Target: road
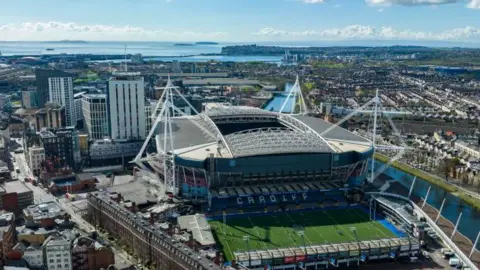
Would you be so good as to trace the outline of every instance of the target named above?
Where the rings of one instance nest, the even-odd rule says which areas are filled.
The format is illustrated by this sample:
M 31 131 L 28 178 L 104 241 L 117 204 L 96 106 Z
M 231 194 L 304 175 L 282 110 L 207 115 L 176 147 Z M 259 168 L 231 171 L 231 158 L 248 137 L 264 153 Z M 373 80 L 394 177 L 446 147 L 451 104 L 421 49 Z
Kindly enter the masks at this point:
M 46 202 L 55 201 L 64 211 L 70 215 L 72 221 L 77 224 L 78 229 L 88 234 L 93 231 L 96 231 L 96 228 L 88 222 L 81 216 L 74 211 L 68 204 L 67 202 L 60 200 L 56 197 L 48 192 L 43 187 L 34 185 L 30 182 L 23 182 L 33 192 L 34 198 L 34 202 L 38 204 Z M 17 178 L 22 181 L 26 178 L 34 178 L 29 167 L 24 153 L 14 153 L 15 149 L 12 149 L 11 155 L 15 158 L 14 163 L 14 167 L 19 169 L 20 173 L 17 173 Z M 114 251 L 116 264 L 123 265 L 134 265 L 129 258 L 129 256 L 125 251 L 114 248 L 116 247 L 111 246 L 113 253 Z M 18 144 L 22 145 L 22 139 L 15 139 Z

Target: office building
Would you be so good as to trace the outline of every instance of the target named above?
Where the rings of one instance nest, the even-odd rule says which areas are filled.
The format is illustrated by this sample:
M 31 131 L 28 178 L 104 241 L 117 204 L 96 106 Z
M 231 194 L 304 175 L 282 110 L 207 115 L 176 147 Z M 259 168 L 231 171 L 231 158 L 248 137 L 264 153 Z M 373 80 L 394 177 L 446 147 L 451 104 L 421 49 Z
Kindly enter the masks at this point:
M 84 121 L 83 115 L 83 111 L 82 107 L 83 101 L 83 96 L 87 93 L 85 92 L 82 92 L 74 94 L 74 102 L 75 112 L 77 124 L 81 124 L 81 125 L 76 128 L 82 129 L 83 127 L 83 119 Z
M 141 140 L 145 139 L 146 128 L 145 109 L 144 79 L 140 75 L 140 73 L 114 73 L 114 77 L 109 80 L 107 87 L 108 117 L 110 125 L 110 134 L 111 138 L 116 140 L 120 139 L 127 140 Z
M 44 69 L 38 68 L 36 69 L 35 70 L 36 84 L 37 90 L 37 104 L 39 107 L 43 107 L 50 99 L 49 94 L 49 83 L 48 79 L 50 78 L 59 77 L 69 77 L 72 75 L 70 74 L 60 70 L 50 69 Z
M 66 123 L 65 116 L 65 107 L 57 103 L 47 102 L 44 106 L 44 108 L 42 108 L 35 113 L 35 130 L 38 131 L 42 130 L 44 128 L 56 128 L 65 127 Z
M 131 63 L 134 64 L 142 64 L 144 61 L 142 56 L 143 55 L 138 53 L 131 56 Z
M 50 101 L 55 102 L 65 107 L 65 117 L 67 126 L 76 126 L 76 116 L 74 103 L 73 88 L 73 83 L 71 77 L 56 77 L 48 79 L 49 83 L 49 93 Z
M 41 171 L 45 161 L 45 149 L 42 147 L 37 145 L 33 145 L 35 146 L 30 147 L 26 156 L 31 170 L 34 175 L 39 175 Z
M 41 204 L 31 205 L 25 208 L 22 212 L 25 222 L 25 228 L 51 228 L 55 226 L 55 219 L 64 219 L 65 213 L 55 202 L 51 201 L 47 202 Z
M 61 168 L 67 166 L 71 168 L 76 169 L 81 161 L 81 157 L 79 144 L 78 131 L 73 127 L 68 127 L 64 128 L 60 128 L 49 130 L 45 129 L 39 132 L 38 132 L 42 145 L 45 150 L 45 160 L 53 163 L 57 168 Z
M 3 209 L 7 211 L 12 212 L 19 214 L 25 208 L 34 203 L 33 193 L 30 189 L 25 186 L 25 184 L 18 180 L 12 181 L 3 183 L 0 187 L 0 209 Z
M 22 137 L 24 132 L 28 126 L 27 120 L 20 118 L 12 118 L 10 119 L 9 128 L 9 136 L 14 137 Z
M 83 95 L 82 102 L 82 108 L 85 127 L 87 128 L 90 139 L 94 140 L 103 139 L 109 136 L 108 128 L 107 107 L 107 96 L 104 94 L 87 94 Z
M 11 95 L 4 94 L 0 94 L 0 109 L 3 110 L 5 108 L 11 107 Z
M 82 269 L 108 269 L 109 266 L 115 264 L 115 257 L 113 252 L 111 248 L 103 245 L 101 243 L 94 240 L 88 237 L 80 236 L 73 241 L 72 256 L 73 268 L 81 270 Z
M 17 240 L 16 237 L 16 233 L 15 215 L 11 213 L 8 213 L 2 212 L 8 216 L 6 220 L 7 222 L 5 227 L 3 227 L 1 231 L 0 246 L 0 250 L 1 260 L 3 261 L 7 258 L 8 254 L 12 251 Z M 3 231 L 3 228 L 7 229 Z
M 124 164 L 131 160 L 137 155 L 143 145 L 142 141 L 115 140 L 107 139 L 103 140 L 97 140 L 92 144 L 91 144 L 89 153 L 90 155 L 90 164 L 96 166 L 117 165 Z
M 144 136 L 148 136 L 149 131 L 150 132 L 152 125 L 152 124 L 155 120 L 156 119 L 152 119 L 153 110 L 155 110 L 157 101 L 151 100 L 147 100 L 145 107 L 145 111 L 146 129 L 146 135 Z
M 14 246 L 13 250 L 21 253 L 22 254 L 22 258 L 27 262 L 30 267 L 39 268 L 43 267 L 43 252 L 40 246 L 38 245 L 28 245 L 21 241 L 20 241 Z
M 172 72 L 175 73 L 181 73 L 182 69 L 181 71 L 181 66 L 179 61 L 178 60 L 174 60 L 173 62 L 172 60 Z
M 25 90 L 27 91 L 22 91 L 22 106 L 27 109 L 36 108 L 38 108 L 37 99 L 37 91 L 35 90 Z
M 46 240 L 43 246 L 44 250 L 44 257 L 45 265 L 48 269 L 63 270 L 72 270 L 71 244 L 69 239 L 59 235 L 52 235 Z

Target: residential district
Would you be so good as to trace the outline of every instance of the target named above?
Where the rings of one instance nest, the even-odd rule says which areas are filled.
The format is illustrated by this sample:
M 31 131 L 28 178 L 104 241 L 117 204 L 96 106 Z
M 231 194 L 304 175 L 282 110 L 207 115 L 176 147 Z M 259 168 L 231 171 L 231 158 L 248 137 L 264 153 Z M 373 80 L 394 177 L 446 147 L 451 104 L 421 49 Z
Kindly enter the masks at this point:
M 284 48 L 251 45 L 224 47 L 221 55 L 278 55 L 284 59 L 277 62 L 160 61 L 137 54 L 117 56 L 87 55 L 0 56 L 0 261 L 2 269 L 50 269 L 319 269 L 356 267 L 375 269 L 478 269 L 480 265 L 479 239 L 480 223 L 480 49 L 440 49 L 407 46 L 381 47 Z

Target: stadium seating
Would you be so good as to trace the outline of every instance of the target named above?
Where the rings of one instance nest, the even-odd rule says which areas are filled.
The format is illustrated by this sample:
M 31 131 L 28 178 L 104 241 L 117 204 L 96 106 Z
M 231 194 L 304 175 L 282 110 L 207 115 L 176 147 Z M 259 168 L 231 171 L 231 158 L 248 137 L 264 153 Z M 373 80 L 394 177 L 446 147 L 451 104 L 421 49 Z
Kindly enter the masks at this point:
M 266 212 L 287 211 L 328 207 L 345 206 L 348 204 L 344 195 L 345 188 L 341 188 L 337 183 L 329 182 L 331 183 L 317 185 L 305 184 L 297 184 L 279 185 L 274 187 L 270 186 L 252 186 L 248 187 L 223 189 L 211 192 L 211 205 L 208 211 L 211 215 L 216 216 L 225 214 L 260 213 Z

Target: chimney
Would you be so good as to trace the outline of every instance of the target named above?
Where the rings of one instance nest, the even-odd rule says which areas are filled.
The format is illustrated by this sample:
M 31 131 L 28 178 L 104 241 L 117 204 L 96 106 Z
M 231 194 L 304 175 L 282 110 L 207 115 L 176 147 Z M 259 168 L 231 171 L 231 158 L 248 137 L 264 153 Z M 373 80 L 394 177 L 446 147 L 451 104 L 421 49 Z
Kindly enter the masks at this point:
M 132 206 L 131 209 L 132 207 L 131 211 L 134 213 L 138 212 L 137 211 L 137 206 L 135 202 L 132 202 Z
M 156 214 L 152 212 L 150 212 L 150 214 L 149 221 L 151 225 L 154 225 L 156 220 Z

